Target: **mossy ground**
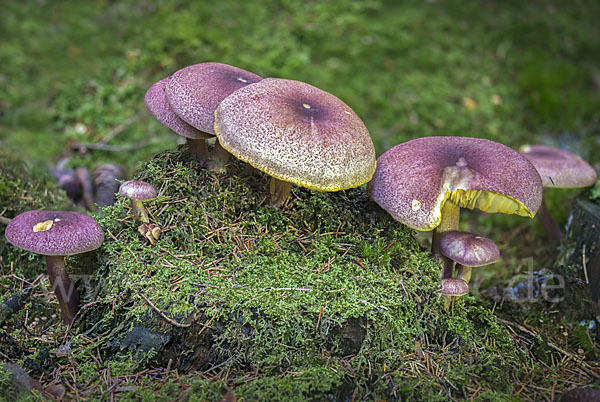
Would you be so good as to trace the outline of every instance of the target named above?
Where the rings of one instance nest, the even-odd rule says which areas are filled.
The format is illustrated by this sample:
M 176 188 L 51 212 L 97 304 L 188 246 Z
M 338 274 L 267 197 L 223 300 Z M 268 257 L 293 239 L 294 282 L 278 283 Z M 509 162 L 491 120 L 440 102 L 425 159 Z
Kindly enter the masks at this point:
M 229 390 L 240 400 L 408 399 L 439 400 L 474 397 L 482 399 L 550 396 L 574 384 L 587 384 L 595 370 L 584 358 L 553 338 L 554 332 L 542 333 L 527 325 L 499 319 L 494 307 L 468 296 L 460 299 L 449 313 L 444 310 L 442 296 L 437 292 L 440 272 L 428 253 L 416 243 L 414 232 L 398 224 L 369 200 L 363 188 L 328 194 L 294 187 L 291 201 L 282 211 L 262 206 L 268 178 L 240 162 L 232 162 L 224 174 L 202 170 L 181 145 L 177 150 L 160 153 L 142 166 L 136 177 L 152 183 L 159 191 L 159 197 L 148 205 L 153 221 L 166 230 L 154 246 L 139 235 L 127 203 L 121 200 L 97 217 L 106 232 L 106 241 L 98 252 L 68 260 L 71 273 L 88 274 L 79 289 L 86 294 L 78 324 L 65 334 L 56 314 L 56 303 L 38 288 L 27 306 L 6 323 L 2 333 L 19 344 L 20 348 L 2 351 L 7 359 L 16 360 L 33 375 L 64 384 L 69 395 L 101 400 L 113 395 L 127 399 L 184 397 L 193 400 L 220 400 Z M 34 325 L 30 323 L 41 303 L 47 312 Z M 18 285 L 16 278 L 3 277 L 3 286 Z M 55 351 L 67 344 L 69 352 L 58 358 Z

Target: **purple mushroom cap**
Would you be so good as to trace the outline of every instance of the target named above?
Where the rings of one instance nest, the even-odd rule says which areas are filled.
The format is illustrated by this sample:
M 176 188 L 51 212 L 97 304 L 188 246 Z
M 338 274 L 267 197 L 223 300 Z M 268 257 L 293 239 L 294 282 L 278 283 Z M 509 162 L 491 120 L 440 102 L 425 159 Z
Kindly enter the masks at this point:
M 440 250 L 443 255 L 464 266 L 475 267 L 491 264 L 499 260 L 499 250 L 495 243 L 490 239 L 486 237 L 467 232 L 451 231 L 443 232 L 440 242 Z
M 442 222 L 441 211 L 444 203 L 450 201 L 460 207 L 480 210 L 491 213 L 499 212 L 533 217 L 541 205 L 542 195 L 542 184 L 540 176 L 532 164 L 520 153 L 504 145 L 487 139 L 464 137 L 426 137 L 413 140 L 394 146 L 378 158 L 376 171 L 369 185 L 369 190 L 373 199 L 397 220 L 417 230 L 432 230 Z
M 197 129 L 210 134 L 214 134 L 214 112 L 221 101 L 240 88 L 262 80 L 262 77 L 250 72 L 225 64 L 209 62 L 189 66 L 179 70 L 170 77 L 166 86 L 166 95 L 172 110 L 182 119 Z
M 82 253 L 96 249 L 104 242 L 103 230 L 95 220 L 87 215 L 78 212 L 60 211 L 32 210 L 16 216 L 7 226 L 5 232 L 6 239 L 15 246 L 28 251 L 44 255 L 70 255 Z
M 193 139 L 206 139 L 214 136 L 199 130 L 193 127 L 181 119 L 171 108 L 166 98 L 165 88 L 169 78 L 164 78 L 151 86 L 146 93 L 145 98 L 145 105 L 152 115 L 160 122 L 181 136 Z
M 148 183 L 143 181 L 135 180 L 130 180 L 121 184 L 119 191 L 120 195 L 126 198 L 136 201 L 146 201 L 151 200 L 157 197 L 157 193 L 154 187 Z
M 467 283 L 463 280 L 459 278 L 446 278 L 441 280 L 441 288 L 440 290 L 442 294 L 449 296 L 461 296 L 465 295 L 469 293 L 469 287 Z
M 350 107 L 332 94 L 300 81 L 272 78 L 268 78 L 239 90 L 220 103 L 215 114 L 215 130 L 220 143 L 231 154 L 278 179 L 312 189 L 324 191 L 336 191 L 359 186 L 369 181 L 374 173 L 376 165 L 375 149 L 368 130 L 362 121 Z
M 589 164 L 578 156 L 568 151 L 547 146 L 539 145 L 525 145 L 518 150 L 535 166 L 541 176 L 544 187 L 567 188 L 575 188 L 591 186 L 597 178 L 597 174 Z

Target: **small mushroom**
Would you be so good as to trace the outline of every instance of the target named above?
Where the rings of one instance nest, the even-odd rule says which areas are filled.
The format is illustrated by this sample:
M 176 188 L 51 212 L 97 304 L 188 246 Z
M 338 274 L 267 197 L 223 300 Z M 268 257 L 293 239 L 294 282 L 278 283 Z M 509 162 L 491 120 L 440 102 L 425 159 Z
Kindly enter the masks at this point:
M 443 264 L 443 278 L 448 277 L 448 272 L 452 272 L 453 262 L 440 252 L 440 241 L 442 233 L 458 230 L 460 208 L 478 209 L 490 213 L 498 212 L 533 217 L 540 205 L 542 196 L 542 183 L 539 174 L 530 162 L 515 150 L 501 144 L 486 139 L 463 137 L 424 137 L 394 146 L 378 158 L 377 169 L 368 187 L 373 200 L 400 222 L 412 228 L 423 231 L 433 230 L 432 243 L 432 252 Z
M 440 292 L 446 296 L 451 296 L 456 297 L 463 296 L 469 293 L 469 287 L 467 283 L 463 280 L 459 278 L 443 278 L 441 282 Z
M 210 138 L 214 137 L 214 116 L 215 110 L 221 101 L 239 89 L 262 80 L 260 76 L 242 69 L 222 63 L 207 62 L 186 67 L 179 70 L 169 77 L 166 86 L 166 96 L 169 104 L 174 113 L 184 121 Z M 230 155 L 221 146 L 217 139 L 211 160 L 207 163 L 210 169 L 222 169 Z
M 457 263 L 458 273 L 458 277 L 463 280 L 468 284 L 471 276 L 472 268 L 491 264 L 499 260 L 499 250 L 495 243 L 489 238 L 468 232 L 449 231 L 442 234 L 440 241 L 440 250 L 441 254 Z
M 120 195 L 126 198 L 130 199 L 133 212 L 136 219 L 143 223 L 148 223 L 150 222 L 147 211 L 143 204 L 144 201 L 148 201 L 156 198 L 157 193 L 153 186 L 146 182 L 137 180 L 130 180 L 121 184 L 119 191 Z
M 167 100 L 165 89 L 169 78 L 164 78 L 151 86 L 146 93 L 145 98 L 145 105 L 150 112 L 156 119 L 179 135 L 185 137 L 189 148 L 199 162 L 204 163 L 208 163 L 209 155 L 205 140 L 214 137 L 211 135 L 197 129 L 188 124 L 179 117 L 171 108 Z
M 578 188 L 587 187 L 593 185 L 597 178 L 597 174 L 589 164 L 578 156 L 568 151 L 547 146 L 539 145 L 526 145 L 518 149 L 534 166 L 538 171 L 541 177 L 544 189 L 549 188 Z M 553 243 L 558 243 L 562 238 L 562 232 L 550 213 L 543 199 L 538 215 L 540 223 Z
M 375 151 L 369 132 L 361 120 L 350 107 L 333 95 L 303 82 L 283 79 L 268 78 L 238 90 L 221 102 L 215 113 L 215 132 L 223 148 L 235 156 L 271 176 L 267 200 L 267 204 L 278 208 L 284 205 L 290 194 L 292 183 L 312 189 L 324 191 L 336 191 L 359 186 L 370 180 L 376 168 Z
M 64 257 L 90 251 L 100 247 L 104 239 L 103 230 L 95 220 L 87 215 L 78 212 L 33 210 L 21 214 L 14 218 L 6 227 L 5 234 L 7 241 L 19 248 L 46 256 L 46 264 L 49 280 L 59 302 L 63 320 L 67 325 L 71 324 L 79 308 L 79 296 L 70 279 L 65 269 Z

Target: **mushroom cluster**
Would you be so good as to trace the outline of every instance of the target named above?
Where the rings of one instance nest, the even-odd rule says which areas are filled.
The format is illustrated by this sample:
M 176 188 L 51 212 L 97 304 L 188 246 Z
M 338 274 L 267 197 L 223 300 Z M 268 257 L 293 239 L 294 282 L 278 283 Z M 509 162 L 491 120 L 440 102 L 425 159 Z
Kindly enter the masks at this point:
M 263 80 L 260 76 L 233 66 L 220 63 L 207 62 L 186 67 L 179 70 L 169 77 L 160 80 L 150 87 L 145 96 L 146 107 L 155 118 L 176 133 L 186 138 L 189 149 L 195 156 L 197 160 L 212 169 L 220 169 L 229 156 L 220 146 L 217 140 L 212 156 L 208 152 L 206 140 L 214 137 L 214 112 L 221 101 L 240 88 Z
M 528 160 L 516 151 L 506 146 L 486 139 L 462 137 L 425 137 L 394 146 L 379 157 L 377 169 L 368 187 L 373 200 L 400 222 L 419 231 L 433 231 L 432 242 L 432 252 L 443 264 L 442 280 L 453 278 L 455 260 L 447 257 L 441 249 L 441 243 L 445 233 L 457 231 L 459 227 L 460 208 L 477 209 L 490 213 L 502 213 L 533 217 L 541 204 L 542 196 L 542 183 L 538 172 Z M 452 292 L 464 292 L 469 274 L 458 278 L 466 282 L 453 287 L 463 291 L 441 290 L 449 295 L 457 295 Z

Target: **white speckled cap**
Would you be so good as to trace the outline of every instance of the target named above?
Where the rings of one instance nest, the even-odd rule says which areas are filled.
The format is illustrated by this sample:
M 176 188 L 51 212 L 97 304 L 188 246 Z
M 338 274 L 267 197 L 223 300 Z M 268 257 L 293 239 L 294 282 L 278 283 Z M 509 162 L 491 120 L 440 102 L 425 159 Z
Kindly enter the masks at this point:
M 283 79 L 268 78 L 258 83 L 242 88 L 223 100 L 215 113 L 215 132 L 223 148 L 238 158 L 276 178 L 309 188 L 325 191 L 335 191 L 359 186 L 370 180 L 376 167 L 375 151 L 369 132 L 361 120 L 350 107 L 333 95 L 303 82 Z
M 595 182 L 597 175 L 593 168 L 585 161 L 578 156 L 568 151 L 547 146 L 539 145 L 525 145 L 518 150 L 535 166 L 541 176 L 544 187 L 567 188 L 575 188 L 591 186 Z
M 32 210 L 16 216 L 7 226 L 5 232 L 6 239 L 15 246 L 28 251 L 44 255 L 73 255 L 93 250 L 101 246 L 104 240 L 103 230 L 95 220 L 87 215 L 78 212 L 60 211 Z
M 182 119 L 197 129 L 210 134 L 214 134 L 214 112 L 221 101 L 235 91 L 250 84 L 260 81 L 262 77 L 239 68 L 220 63 L 209 62 L 188 66 L 174 73 L 168 80 L 166 88 L 167 99 L 173 111 Z
M 145 98 L 145 105 L 152 115 L 160 122 L 178 134 L 184 137 L 194 139 L 208 139 L 214 136 L 199 130 L 193 127 L 181 119 L 171 108 L 167 100 L 165 89 L 166 84 L 169 78 L 164 78 L 151 86 L 146 93 Z
M 518 152 L 502 144 L 485 139 L 464 137 L 426 137 L 413 140 L 394 146 L 379 157 L 377 169 L 368 187 L 373 199 L 397 220 L 417 230 L 432 230 L 440 224 L 442 206 L 444 202 L 452 202 L 460 207 L 472 209 L 476 208 L 491 213 L 498 212 L 533 217 L 541 204 L 542 196 L 542 183 L 538 172 L 528 160 Z
M 147 201 L 156 198 L 157 193 L 153 186 L 146 182 L 137 180 L 130 180 L 121 184 L 119 191 L 120 195 L 126 198 L 136 201 Z
M 464 266 L 475 267 L 491 264 L 499 260 L 499 250 L 495 243 L 490 239 L 486 237 L 467 232 L 451 231 L 442 233 L 440 243 L 440 250 L 443 255 Z

